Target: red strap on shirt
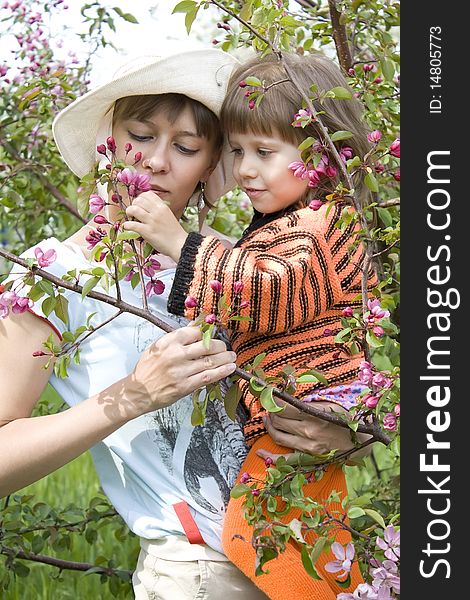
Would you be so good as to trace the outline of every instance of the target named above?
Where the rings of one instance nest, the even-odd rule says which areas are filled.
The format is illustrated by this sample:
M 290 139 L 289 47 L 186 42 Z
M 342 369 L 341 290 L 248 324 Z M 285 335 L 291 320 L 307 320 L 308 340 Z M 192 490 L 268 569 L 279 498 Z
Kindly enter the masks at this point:
M 178 518 L 190 543 L 193 544 L 205 544 L 200 531 L 189 509 L 187 502 L 182 501 L 172 505 Z

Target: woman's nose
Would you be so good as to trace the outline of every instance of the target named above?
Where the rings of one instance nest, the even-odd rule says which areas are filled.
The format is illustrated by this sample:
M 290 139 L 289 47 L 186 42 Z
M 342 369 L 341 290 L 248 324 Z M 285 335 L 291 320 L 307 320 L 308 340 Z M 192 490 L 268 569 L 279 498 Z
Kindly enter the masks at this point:
M 158 148 L 157 148 L 143 159 L 142 164 L 143 168 L 148 168 L 154 173 L 164 172 L 168 172 L 169 168 L 169 160 L 167 150 L 159 146 Z

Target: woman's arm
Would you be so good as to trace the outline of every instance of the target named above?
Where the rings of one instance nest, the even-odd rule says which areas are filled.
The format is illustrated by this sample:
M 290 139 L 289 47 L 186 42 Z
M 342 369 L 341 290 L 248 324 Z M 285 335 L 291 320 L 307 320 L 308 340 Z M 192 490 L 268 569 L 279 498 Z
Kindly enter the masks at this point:
M 235 369 L 235 353 L 226 351 L 225 343 L 214 339 L 208 351 L 202 343 L 200 329 L 193 327 L 185 327 L 164 336 L 145 350 L 131 374 L 74 407 L 57 414 L 30 418 L 31 413 L 51 374 L 42 368 L 46 361 L 46 357 L 34 358 L 31 353 L 41 348 L 42 343 L 51 333 L 49 326 L 32 314 L 26 313 L 20 315 L 13 315 L 0 322 L 0 385 L 2 390 L 0 404 L 0 498 L 41 478 L 67 463 L 135 417 L 171 404 L 198 388 L 227 376 Z

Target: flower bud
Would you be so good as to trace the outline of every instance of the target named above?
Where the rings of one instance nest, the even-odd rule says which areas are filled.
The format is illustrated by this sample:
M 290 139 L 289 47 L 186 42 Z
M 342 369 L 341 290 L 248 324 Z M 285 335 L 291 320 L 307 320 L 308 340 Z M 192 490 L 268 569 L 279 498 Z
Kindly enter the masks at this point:
M 120 195 L 118 193 L 114 192 L 111 197 L 111 201 L 114 203 L 119 203 Z
M 250 110 L 251 110 L 255 108 L 255 102 L 254 100 L 250 100 L 248 104 Z
M 219 293 L 222 291 L 222 285 L 220 281 L 216 280 L 211 280 L 209 283 L 210 286 L 214 292 Z
M 114 138 L 111 136 L 109 136 L 106 140 L 107 147 L 113 154 L 116 150 L 116 144 Z
M 96 215 L 93 220 L 95 223 L 100 224 L 107 224 L 108 222 L 108 220 L 102 215 Z
M 398 170 L 393 173 L 393 177 L 396 181 L 400 182 L 400 170 Z
M 241 476 L 240 479 L 240 483 L 244 484 L 251 480 L 251 476 L 248 472 L 244 472 Z
M 368 141 L 372 143 L 378 143 L 382 137 L 382 133 L 378 130 L 373 130 L 375 131 L 370 132 L 367 136 Z
M 400 415 L 400 404 L 396 404 L 398 405 L 395 405 L 394 409 L 393 409 L 396 416 L 399 417 Z
M 214 314 L 210 314 L 205 317 L 205 322 L 209 324 L 215 324 L 217 321 L 217 316 Z
M 240 302 L 240 307 L 238 308 L 242 309 L 247 308 L 249 305 L 249 301 L 247 300 Z
M 190 309 L 193 308 L 197 307 L 198 304 L 196 299 L 195 298 L 191 296 L 187 296 L 184 303 L 186 308 Z
M 134 157 L 134 164 L 139 163 L 142 158 L 142 151 L 141 153 L 140 151 L 136 153 Z
M 244 284 L 243 281 L 235 281 L 233 285 L 234 294 L 241 294 L 244 288 Z
M 363 397 L 363 404 L 368 408 L 372 409 L 376 407 L 378 403 L 379 398 L 375 395 L 367 394 L 367 395 Z
M 331 329 L 327 328 L 325 328 L 323 332 L 323 336 L 326 337 L 331 336 L 333 332 Z
M 247 86 L 247 83 L 243 80 L 239 82 L 239 87 L 244 88 Z
M 252 493 L 252 495 L 256 497 L 260 495 L 260 490 L 258 489 L 253 489 L 251 493 Z
M 270 466 L 275 463 L 271 457 L 266 457 L 265 459 L 265 463 L 266 467 L 270 467 Z
M 130 143 L 126 143 L 124 147 L 124 148 L 126 155 L 132 150 L 132 144 Z
M 398 138 L 390 145 L 389 150 L 390 154 L 395 157 L 400 158 L 400 138 Z
M 380 338 L 381 337 L 384 335 L 384 329 L 380 326 L 375 326 L 372 328 L 372 332 L 376 335 L 375 336 Z
M 318 199 L 312 199 L 309 204 L 308 207 L 313 210 L 316 211 L 320 209 L 322 207 L 323 203 Z
M 354 68 L 349 68 L 348 71 L 348 75 L 352 77 L 356 75 L 355 70 Z
M 33 357 L 37 357 L 46 356 L 46 353 L 42 351 L 34 351 L 32 354 Z
M 101 154 L 106 155 L 107 151 L 106 146 L 103 144 L 101 144 L 96 147 L 97 153 Z
M 345 307 L 347 308 L 343 309 L 342 314 L 344 317 L 349 318 L 353 316 L 353 309 L 350 307 Z

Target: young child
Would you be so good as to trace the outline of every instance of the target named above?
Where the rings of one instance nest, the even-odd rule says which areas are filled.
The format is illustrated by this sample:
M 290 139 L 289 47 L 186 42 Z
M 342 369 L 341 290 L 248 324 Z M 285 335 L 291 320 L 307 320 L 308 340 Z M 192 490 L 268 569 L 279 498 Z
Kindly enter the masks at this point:
M 230 306 L 237 302 L 248 306 L 241 314 L 251 316 L 251 321 L 229 322 L 230 341 L 242 367 L 263 351 L 268 354 L 261 365 L 267 375 L 276 375 L 287 363 L 300 371 L 311 368 L 321 371 L 328 380 L 328 390 L 309 384 L 299 385 L 295 395 L 301 399 L 335 401 L 349 409 L 361 389 L 356 379 L 363 353 L 352 356 L 335 344 L 334 337 L 341 328 L 342 311 L 347 307 L 359 307 L 364 249 L 360 243 L 351 251 L 358 227 L 354 220 L 342 231 L 334 226 L 346 204 L 337 202 L 329 211 L 325 196 L 333 191 L 339 181 L 339 169 L 334 165 L 317 124 L 313 122 L 304 128 L 291 125 L 302 106 L 302 96 L 287 78 L 282 64 L 272 55 L 245 63 L 232 76 L 222 110 L 222 124 L 234 156 L 233 176 L 252 202 L 255 217 L 241 238 L 231 250 L 214 237 L 184 233 L 161 200 L 150 193 L 143 194 L 127 212 L 141 222 L 127 223 L 126 228 L 136 230 L 160 251 L 171 256 L 178 264 L 169 300 L 169 311 L 193 319 L 200 311 L 216 313 L 218 296 L 209 283 L 218 280 Z M 323 580 L 314 580 L 304 570 L 297 545 L 290 543 L 284 553 L 266 565 L 270 574 L 255 577 L 255 553 L 250 543 L 232 536 L 239 534 L 249 541 L 253 532 L 244 519 L 241 500 L 230 499 L 224 523 L 223 544 L 227 556 L 273 600 L 302 599 L 328 600 L 345 591 L 323 567 L 333 557 L 322 555 L 317 564 Z M 346 129 L 354 134 L 346 147 L 337 147 L 343 160 L 355 155 L 363 157 L 369 149 L 359 103 L 355 100 L 329 100 L 317 106 L 330 133 Z M 266 432 L 263 421 L 265 411 L 257 398 L 250 394 L 247 383 L 242 381 L 243 401 L 250 415 L 245 428 L 246 441 L 251 447 L 241 471 L 263 481 L 266 470 L 265 461 L 255 453 L 259 449 L 280 453 L 289 451 L 275 444 Z M 320 91 L 348 85 L 337 66 L 320 54 L 307 56 L 289 55 L 285 56 L 308 97 L 312 83 Z M 321 501 L 335 489 L 342 498 L 348 493 L 341 465 L 330 465 L 321 480 L 307 484 L 303 493 Z M 317 140 L 315 149 L 323 156 L 317 166 L 308 173 L 302 167 L 299 145 L 309 135 Z M 262 81 L 267 91 L 258 107 L 250 108 L 244 81 L 251 76 Z M 362 579 L 356 564 L 351 571 L 351 591 Z M 335 540 L 344 545 L 351 540 L 348 532 L 338 529 Z M 376 283 L 372 269 L 369 274 L 369 289 Z M 299 515 L 292 511 L 282 519 L 287 522 Z M 356 191 L 362 192 L 362 184 L 355 181 Z M 340 505 L 332 503 L 330 510 L 340 509 Z

